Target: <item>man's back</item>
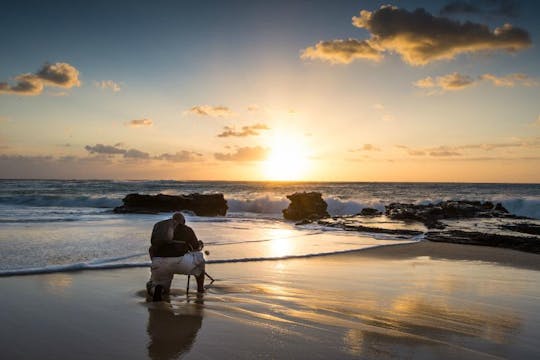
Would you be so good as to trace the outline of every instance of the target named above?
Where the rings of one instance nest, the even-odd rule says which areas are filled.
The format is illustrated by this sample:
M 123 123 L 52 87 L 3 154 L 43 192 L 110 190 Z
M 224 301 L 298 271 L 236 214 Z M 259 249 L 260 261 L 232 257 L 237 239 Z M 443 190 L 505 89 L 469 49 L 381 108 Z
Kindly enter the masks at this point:
M 168 219 L 159 222 L 154 225 L 151 237 L 151 244 L 155 247 L 159 247 L 167 243 L 172 242 L 173 238 L 174 230 L 173 226 L 174 226 L 172 219 Z

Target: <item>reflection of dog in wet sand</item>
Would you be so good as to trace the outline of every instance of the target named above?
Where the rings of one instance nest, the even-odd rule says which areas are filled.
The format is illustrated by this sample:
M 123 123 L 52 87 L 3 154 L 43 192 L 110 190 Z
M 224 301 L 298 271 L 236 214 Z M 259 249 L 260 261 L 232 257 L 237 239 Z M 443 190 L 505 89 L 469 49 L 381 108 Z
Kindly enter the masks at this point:
M 149 357 L 153 360 L 162 359 L 175 359 L 190 350 L 202 325 L 202 308 L 199 306 L 187 307 L 188 313 L 180 314 L 175 314 L 171 308 L 160 307 L 158 308 L 149 308 L 149 316 L 147 330 L 149 336 L 148 353 Z

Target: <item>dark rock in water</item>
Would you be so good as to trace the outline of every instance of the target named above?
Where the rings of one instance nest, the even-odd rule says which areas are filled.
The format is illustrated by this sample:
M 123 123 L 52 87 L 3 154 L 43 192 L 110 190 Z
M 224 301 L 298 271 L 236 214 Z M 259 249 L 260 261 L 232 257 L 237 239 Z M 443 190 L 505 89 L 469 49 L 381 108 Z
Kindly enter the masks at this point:
M 372 208 L 363 208 L 359 214 L 357 215 L 366 216 L 377 216 L 382 215 L 382 212 L 376 209 Z
M 166 195 L 162 194 L 154 195 L 146 195 L 134 193 L 127 195 L 123 200 L 124 205 L 115 208 L 114 213 L 150 213 L 169 212 L 186 210 L 191 211 L 199 216 L 225 216 L 228 208 L 227 203 L 222 194 L 200 194 L 196 193 L 187 195 Z
M 441 242 L 487 246 L 508 248 L 527 252 L 540 253 L 540 239 L 535 237 L 526 237 L 496 234 L 490 234 L 486 233 L 457 230 L 452 230 L 450 231 L 431 231 L 426 234 L 426 239 L 435 242 Z
M 534 235 L 540 235 L 540 225 L 530 224 L 525 223 L 521 223 L 519 224 L 507 224 L 501 225 L 501 228 L 512 231 L 517 232 Z
M 438 204 L 419 205 L 398 203 L 393 203 L 385 207 L 385 213 L 389 218 L 410 221 L 418 221 L 422 222 L 429 228 L 444 228 L 444 225 L 438 220 L 450 219 L 473 218 L 490 218 L 494 217 L 509 218 L 518 218 L 512 215 L 499 203 L 494 206 L 492 202 L 468 201 L 444 201 Z
M 321 192 L 303 192 L 301 193 L 295 193 L 286 197 L 291 201 L 287 209 L 282 210 L 285 219 L 297 221 L 302 220 L 314 220 L 330 216 L 327 210 L 327 203 L 322 198 Z

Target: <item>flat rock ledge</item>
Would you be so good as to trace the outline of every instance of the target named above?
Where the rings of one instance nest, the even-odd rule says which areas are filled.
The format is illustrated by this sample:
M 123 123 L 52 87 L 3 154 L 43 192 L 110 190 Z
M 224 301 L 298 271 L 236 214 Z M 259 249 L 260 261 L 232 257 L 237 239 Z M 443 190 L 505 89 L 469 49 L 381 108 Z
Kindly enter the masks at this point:
M 193 212 L 196 216 L 225 216 L 228 209 L 227 202 L 224 198 L 223 194 L 202 194 L 196 193 L 185 195 L 167 195 L 163 194 L 151 195 L 132 193 L 124 197 L 122 206 L 116 207 L 113 211 L 120 214 L 133 213 L 156 214 L 162 212 L 171 212 L 184 210 Z

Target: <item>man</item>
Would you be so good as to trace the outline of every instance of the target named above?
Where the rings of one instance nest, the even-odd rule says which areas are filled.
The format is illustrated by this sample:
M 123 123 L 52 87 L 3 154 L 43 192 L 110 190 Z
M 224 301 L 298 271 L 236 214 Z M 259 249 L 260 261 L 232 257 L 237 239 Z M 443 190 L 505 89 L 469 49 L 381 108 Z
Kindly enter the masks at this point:
M 151 238 L 151 245 L 149 252 L 152 261 L 151 268 L 151 277 L 147 285 L 148 294 L 153 296 L 153 301 L 161 301 L 163 293 L 169 293 L 174 274 L 194 275 L 196 277 L 198 292 L 204 292 L 205 261 L 204 256 L 201 250 L 204 245 L 197 238 L 194 232 L 189 226 L 185 225 L 185 217 L 180 213 L 175 213 L 171 219 L 164 220 L 159 222 L 154 225 Z

